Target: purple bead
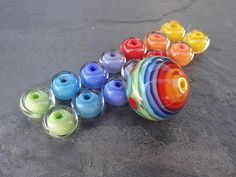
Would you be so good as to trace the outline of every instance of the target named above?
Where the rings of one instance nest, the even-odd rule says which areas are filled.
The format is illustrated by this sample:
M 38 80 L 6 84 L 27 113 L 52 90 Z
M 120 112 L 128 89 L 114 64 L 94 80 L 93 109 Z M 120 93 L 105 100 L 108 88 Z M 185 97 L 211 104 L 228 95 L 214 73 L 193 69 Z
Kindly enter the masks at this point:
M 102 55 L 100 59 L 100 62 L 108 72 L 114 74 L 120 72 L 123 65 L 125 64 L 126 60 L 124 56 L 117 50 L 113 49 L 108 49 L 110 50 L 106 50 Z
M 108 80 L 106 84 L 102 90 L 102 93 L 104 97 L 106 103 L 113 106 L 121 106 L 127 104 L 126 88 L 126 82 L 124 78 L 120 77 L 114 77 L 109 80 Z
M 79 76 L 81 80 L 82 85 L 86 87 L 87 88 L 98 89 L 102 88 L 105 84 L 109 76 L 109 74 L 100 63 L 96 62 L 89 62 L 82 66 L 80 70 Z
M 121 72 L 122 78 L 123 76 L 126 80 L 128 77 L 131 73 L 136 64 L 140 61 L 142 60 L 137 59 L 133 59 L 131 60 L 130 60 L 122 67 Z

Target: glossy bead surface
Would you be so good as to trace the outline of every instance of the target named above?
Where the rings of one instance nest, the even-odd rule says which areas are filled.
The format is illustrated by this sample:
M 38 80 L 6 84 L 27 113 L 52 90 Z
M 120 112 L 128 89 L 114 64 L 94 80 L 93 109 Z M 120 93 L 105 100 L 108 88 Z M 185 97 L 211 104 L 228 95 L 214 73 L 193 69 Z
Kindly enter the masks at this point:
M 104 98 L 105 102 L 109 104 L 109 105 L 116 106 L 121 106 L 126 104 L 127 102 L 126 92 L 125 87 L 126 83 L 124 79 L 125 78 L 119 77 L 114 77 L 107 82 L 102 91 Z
M 169 39 L 172 43 L 174 42 L 181 41 L 183 38 L 185 34 L 185 30 L 183 26 L 178 22 L 174 20 L 173 20 L 171 21 L 170 21 L 162 25 L 160 31 L 164 33 Z
M 71 72 L 67 71 L 62 71 L 53 76 L 51 83 L 51 87 L 50 88 L 53 93 L 55 96 L 57 98 L 61 100 L 69 100 L 73 98 L 77 91 L 81 88 L 81 84 L 79 79 Z
M 146 44 L 148 50 L 159 50 L 164 51 L 169 47 L 170 43 L 169 39 L 162 33 L 157 31 L 153 31 L 149 33 L 145 36 L 145 37 L 144 43 Z
M 89 89 L 85 89 L 80 92 L 77 93 L 71 104 L 72 104 L 72 107 L 75 111 L 79 117 L 78 116 L 79 120 L 81 118 L 90 119 L 95 117 L 102 113 L 104 108 L 104 99 L 100 93 L 96 91 Z
M 27 116 L 33 119 L 35 119 L 42 118 L 44 114 L 46 114 L 50 108 L 54 106 L 55 104 L 55 99 L 53 94 L 48 89 L 44 88 L 33 88 L 35 89 L 30 89 L 23 93 L 20 100 L 20 103 L 19 103 L 21 111 Z
M 130 60 L 122 67 L 121 72 L 122 78 L 123 76 L 126 80 L 130 74 L 135 66 L 139 61 L 142 61 L 137 59 L 136 60 L 134 59 L 135 60 Z
M 147 52 L 145 56 L 145 58 L 149 58 L 155 56 L 160 56 L 165 57 L 166 55 L 167 54 L 163 51 L 157 50 L 151 50 Z
M 49 110 L 48 114 L 44 116 L 42 123 L 43 126 L 45 130 L 50 136 L 55 137 L 66 137 L 72 134 L 76 129 L 78 125 L 78 118 L 76 114 L 71 107 L 63 105 L 59 105 L 61 106 L 53 107 L 53 108 Z
M 146 52 L 146 47 L 142 41 L 141 39 L 134 37 L 130 37 L 132 38 L 129 38 L 123 41 L 121 45 L 120 46 L 120 50 L 126 58 L 127 61 L 133 59 L 138 59 L 142 60 Z
M 125 64 L 126 60 L 124 56 L 118 51 L 113 49 L 108 49 L 110 50 L 106 50 L 102 55 L 100 59 L 100 63 L 103 65 L 107 72 L 114 74 L 120 72 L 123 65 Z
M 197 30 L 194 30 L 189 33 L 187 34 L 186 35 L 183 40 L 185 42 L 189 45 L 190 45 L 193 50 L 194 53 L 196 54 L 200 54 L 204 52 L 208 47 L 210 43 L 210 40 L 206 34 L 201 31 Z
M 184 72 L 176 63 L 169 59 L 160 57 L 152 57 L 147 59 L 143 60 L 137 64 L 132 74 L 128 77 L 126 89 L 127 97 L 130 105 L 134 110 L 137 113 L 141 116 L 147 119 L 155 121 L 156 120 L 164 120 L 173 115 L 179 112 L 181 108 L 185 105 L 188 97 L 189 91 L 189 83 L 187 75 Z
M 192 49 L 189 45 L 184 42 L 175 42 L 177 43 L 172 43 L 170 47 L 166 50 L 168 51 L 166 52 L 168 57 L 173 60 L 178 64 L 181 66 L 185 66 L 189 64 L 192 60 L 194 56 L 193 50 Z
M 109 76 L 109 74 L 101 64 L 97 62 L 89 62 L 82 66 L 80 70 L 80 77 L 82 85 L 83 85 L 87 88 L 99 89 L 100 88 L 104 86 Z

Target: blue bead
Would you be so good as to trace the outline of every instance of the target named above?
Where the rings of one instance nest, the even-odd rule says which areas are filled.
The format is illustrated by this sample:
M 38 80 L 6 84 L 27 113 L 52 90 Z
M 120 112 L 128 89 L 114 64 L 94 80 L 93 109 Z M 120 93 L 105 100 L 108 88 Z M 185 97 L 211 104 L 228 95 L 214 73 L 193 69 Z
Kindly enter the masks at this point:
M 100 62 L 108 72 L 114 74 L 120 72 L 123 65 L 125 64 L 126 60 L 124 56 L 117 50 L 111 49 L 107 50 L 102 54 L 102 55 L 100 59 Z
M 81 84 L 79 79 L 71 72 L 67 71 L 63 71 L 54 75 L 52 79 L 51 86 L 51 90 L 55 96 L 57 98 L 61 100 L 68 100 L 72 99 L 77 92 L 81 88 Z
M 109 76 L 109 74 L 100 63 L 96 62 L 89 62 L 82 66 L 80 70 L 80 77 L 82 84 L 83 85 L 87 88 L 91 88 L 96 89 L 102 88 L 105 84 Z
M 122 78 L 123 76 L 126 80 L 128 77 L 131 73 L 136 64 L 140 61 L 142 60 L 137 59 L 133 59 L 131 60 L 130 60 L 122 67 L 121 72 Z
M 80 119 L 81 118 L 90 119 L 95 117 L 102 113 L 103 112 L 104 104 L 104 99 L 100 93 L 96 91 L 89 89 L 85 89 L 80 92 L 78 92 L 72 101 L 71 106 L 72 104 L 72 107 L 78 115 Z
M 124 79 L 125 78 L 119 77 L 114 77 L 107 82 L 102 91 L 106 104 L 107 103 L 113 106 L 121 106 L 127 103 L 126 89 L 125 88 L 126 83 Z

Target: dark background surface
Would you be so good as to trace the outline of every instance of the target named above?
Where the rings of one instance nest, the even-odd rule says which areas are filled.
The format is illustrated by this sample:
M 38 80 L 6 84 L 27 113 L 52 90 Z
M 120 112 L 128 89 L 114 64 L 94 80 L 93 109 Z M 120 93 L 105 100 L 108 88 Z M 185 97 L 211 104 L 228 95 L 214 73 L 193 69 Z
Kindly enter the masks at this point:
M 116 1 L 104 0 L 0 0 L 0 135 L 0 177 L 128 177 L 236 177 L 236 90 L 235 49 L 236 41 L 236 0 L 158 0 L 122 0 Z M 176 19 L 183 23 L 188 31 L 195 28 L 205 31 L 211 39 L 211 44 L 208 50 L 202 55 L 197 57 L 185 70 L 188 74 L 191 82 L 191 92 L 189 101 L 185 108 L 170 121 L 160 122 L 149 122 L 139 117 L 127 106 L 114 108 L 107 106 L 101 121 L 89 124 L 84 124 L 80 130 L 67 139 L 60 140 L 49 137 L 43 130 L 40 123 L 32 123 L 19 111 L 18 104 L 21 93 L 26 89 L 38 86 L 48 86 L 52 75 L 62 70 L 67 70 L 77 73 L 80 66 L 89 60 L 97 60 L 104 50 L 110 48 L 118 48 L 122 40 L 131 36 L 137 36 L 141 38 L 149 31 L 159 29 L 160 25 L 171 19 Z

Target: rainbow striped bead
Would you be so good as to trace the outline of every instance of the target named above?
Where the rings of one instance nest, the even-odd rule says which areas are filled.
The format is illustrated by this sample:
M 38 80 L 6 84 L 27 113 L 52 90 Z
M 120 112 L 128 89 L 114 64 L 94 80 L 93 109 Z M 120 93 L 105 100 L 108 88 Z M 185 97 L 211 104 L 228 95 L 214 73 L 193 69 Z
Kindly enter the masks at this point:
M 187 75 L 184 72 L 176 63 L 167 58 L 161 57 L 152 57 L 144 60 L 138 63 L 133 71 L 127 80 L 126 92 L 129 103 L 136 113 L 145 118 L 153 121 L 160 120 L 164 120 L 175 114 L 179 112 L 182 107 L 186 104 L 188 98 L 189 90 L 189 83 Z

